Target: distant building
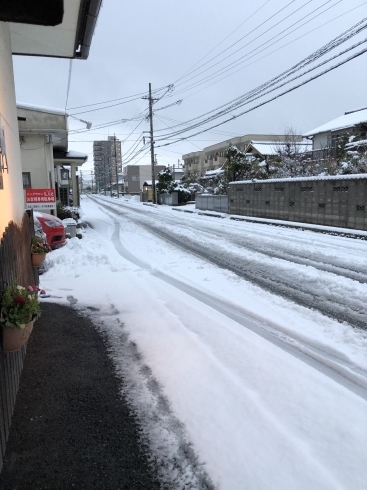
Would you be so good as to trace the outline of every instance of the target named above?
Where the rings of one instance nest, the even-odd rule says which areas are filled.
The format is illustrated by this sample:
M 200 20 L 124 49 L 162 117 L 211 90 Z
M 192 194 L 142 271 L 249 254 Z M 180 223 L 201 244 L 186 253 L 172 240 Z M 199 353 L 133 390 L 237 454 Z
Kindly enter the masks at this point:
M 94 170 L 96 186 L 98 190 L 112 187 L 113 189 L 116 188 L 117 175 L 121 172 L 122 168 L 121 155 L 121 141 L 113 136 L 109 136 L 107 140 L 94 141 L 93 148 Z
M 139 193 L 143 188 L 144 182 L 148 181 L 152 182 L 152 170 L 150 165 L 129 165 L 124 168 L 125 175 L 124 182 L 125 192 L 134 193 Z M 155 176 L 157 181 L 158 173 L 166 168 L 164 165 L 155 165 Z
M 75 206 L 79 205 L 78 180 L 77 170 L 88 158 L 86 154 L 68 150 L 68 140 L 67 117 L 64 110 L 49 109 L 27 104 L 17 104 L 17 110 L 22 169 L 22 175 L 23 189 L 55 189 L 56 199 L 61 201 L 65 205 L 71 205 L 70 196 L 71 190 L 73 195 L 72 199 Z M 34 210 L 56 213 L 56 205 L 52 207 L 43 205 L 38 208 L 33 206 Z
M 313 160 L 322 160 L 329 157 L 333 158 L 336 157 L 336 151 L 338 139 L 346 135 L 355 136 L 355 140 L 361 140 L 363 141 L 367 139 L 367 107 L 353 111 L 345 112 L 345 114 L 322 125 L 304 134 L 304 136 L 312 141 Z
M 185 175 L 193 174 L 197 172 L 200 176 L 204 175 L 207 171 L 215 170 L 221 168 L 225 162 L 226 159 L 225 154 L 230 146 L 235 146 L 240 150 L 245 152 L 249 144 L 254 141 L 271 142 L 277 143 L 284 140 L 284 135 L 254 134 L 247 134 L 242 136 L 232 138 L 210 146 L 206 147 L 201 151 L 193 152 L 182 156 L 184 163 L 183 167 Z M 299 134 L 299 140 L 302 141 L 302 136 Z

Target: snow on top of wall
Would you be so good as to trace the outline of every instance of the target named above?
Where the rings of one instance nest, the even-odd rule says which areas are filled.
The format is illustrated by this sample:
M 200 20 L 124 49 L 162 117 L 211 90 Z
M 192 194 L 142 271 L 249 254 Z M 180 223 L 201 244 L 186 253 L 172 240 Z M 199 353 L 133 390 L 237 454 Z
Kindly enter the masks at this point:
M 17 108 L 20 109 L 33 110 L 31 111 L 43 112 L 53 114 L 62 115 L 66 115 L 65 111 L 64 111 L 60 109 L 48 108 L 46 107 L 29 104 L 23 103 L 17 103 Z
M 249 180 L 230 182 L 229 186 L 230 185 L 239 184 L 262 183 L 260 184 L 283 182 L 293 182 L 306 181 L 329 180 L 342 180 L 363 179 L 367 179 L 367 174 L 347 174 L 349 175 L 321 176 L 323 175 L 308 177 L 298 177 L 290 178 L 274 179 L 258 180 L 260 179 Z
M 354 126 L 360 123 L 367 123 L 367 108 L 346 114 L 345 114 L 322 125 L 304 134 L 304 136 L 310 136 L 321 133 L 325 132 L 334 131 L 341 129 L 346 129 Z

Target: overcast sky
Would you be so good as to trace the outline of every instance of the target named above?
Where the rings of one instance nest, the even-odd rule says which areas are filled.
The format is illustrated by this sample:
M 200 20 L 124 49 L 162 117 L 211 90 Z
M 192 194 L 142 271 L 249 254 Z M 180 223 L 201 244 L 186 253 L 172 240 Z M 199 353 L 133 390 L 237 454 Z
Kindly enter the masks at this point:
M 88 61 L 72 61 L 70 91 L 66 99 L 70 60 L 15 56 L 14 65 L 17 101 L 64 110 L 67 102 L 66 112 L 93 123 L 91 131 L 69 134 L 69 149 L 88 153 L 88 161 L 83 167 L 83 175 L 89 174 L 93 166 L 93 140 L 104 139 L 113 134 L 122 141 L 123 158 L 128 163 L 150 164 L 150 156 L 144 151 L 129 161 L 143 147 L 142 132 L 149 130 L 149 122 L 143 118 L 149 103 L 142 98 L 151 82 L 153 90 L 173 84 L 175 88 L 154 105 L 156 109 L 183 99 L 182 103 L 157 112 L 154 118 L 157 164 L 173 165 L 185 154 L 219 142 L 250 133 L 283 134 L 286 128 L 292 127 L 302 134 L 350 110 L 367 106 L 367 52 L 315 80 L 261 107 L 203 134 L 191 135 L 210 126 L 205 124 L 176 138 L 168 137 L 173 130 L 166 127 L 198 117 L 256 88 L 280 74 L 322 47 L 367 16 L 367 2 L 363 0 L 230 0 L 224 2 L 217 0 L 165 0 L 126 2 L 119 0 L 104 0 L 93 39 Z M 214 120 L 210 125 L 217 124 L 270 98 L 366 48 L 365 43 L 315 70 L 263 97 Z M 319 59 L 319 63 L 364 40 L 367 36 L 367 28 Z M 69 118 L 69 128 L 84 131 L 85 124 Z M 139 119 L 99 128 L 111 122 L 135 117 Z M 179 138 L 189 138 L 168 146 L 158 147 Z M 126 97 L 136 99 L 127 103 L 123 100 L 109 101 Z M 101 110 L 93 110 L 111 104 L 120 104 Z M 167 90 L 162 89 L 155 97 L 162 97 Z M 315 66 L 315 61 L 298 73 Z

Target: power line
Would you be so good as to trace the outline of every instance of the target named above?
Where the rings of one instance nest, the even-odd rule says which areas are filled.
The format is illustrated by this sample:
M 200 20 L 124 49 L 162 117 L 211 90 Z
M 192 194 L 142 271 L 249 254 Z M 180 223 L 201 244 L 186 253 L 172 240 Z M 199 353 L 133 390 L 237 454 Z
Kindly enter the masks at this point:
M 161 145 L 157 145 L 157 148 L 160 147 L 168 146 L 198 135 L 220 126 L 237 118 L 252 111 L 273 101 L 280 97 L 297 89 L 324 75 L 329 72 L 341 66 L 362 55 L 367 52 L 367 48 L 364 49 L 333 66 L 296 85 L 285 91 L 259 104 L 228 119 L 208 128 L 202 130 L 187 137 L 181 138 L 173 142 L 171 142 Z
M 221 41 L 196 63 L 194 64 L 192 68 L 193 68 L 209 55 L 212 52 L 226 40 L 244 24 L 249 21 L 252 17 L 270 2 L 270 0 L 267 0 L 263 5 L 256 10 L 253 14 L 248 17 L 235 29 Z M 189 70 L 179 77 L 174 83 L 183 78 L 187 73 L 191 71 L 191 69 L 189 69 Z
M 324 55 L 336 47 L 358 34 L 367 27 L 366 18 L 359 22 L 315 52 L 272 79 L 256 88 L 217 108 L 183 123 L 177 124 L 176 127 L 178 127 L 189 124 L 216 112 L 215 116 L 211 116 L 206 120 L 212 120 L 212 118 L 217 117 L 235 109 L 246 101 L 263 92 L 269 87 L 272 86 L 308 65 Z M 332 60 L 334 58 L 330 58 L 328 61 Z M 343 52 L 338 55 L 339 56 L 345 52 Z M 314 69 L 321 65 L 317 65 Z
M 105 106 L 98 108 L 77 112 L 69 115 L 78 115 L 87 113 L 94 112 L 106 109 L 117 106 L 129 103 L 136 100 L 140 100 L 141 98 L 142 97 L 137 97 L 127 101 L 121 102 L 114 104 Z
M 193 73 L 209 63 L 224 53 L 244 39 L 271 20 L 296 1 L 297 0 L 293 0 L 286 5 L 286 6 L 279 10 L 273 15 L 257 26 L 237 41 L 221 52 L 191 72 L 188 73 L 184 78 L 192 73 Z M 264 33 L 260 34 L 259 38 L 260 37 L 265 34 L 278 25 L 284 21 L 292 15 L 314 0 L 309 0 L 305 5 L 303 5 L 273 26 Z M 181 80 L 179 79 L 175 81 L 175 85 L 181 85 L 176 83 Z M 228 55 L 231 56 L 237 52 L 236 50 L 235 53 Z
M 68 110 L 70 110 L 87 107 L 92 107 L 90 106 L 105 104 L 122 100 L 124 100 L 132 98 L 141 98 L 142 95 L 146 95 L 147 93 L 148 92 L 143 92 L 141 93 L 135 94 L 133 95 L 120 98 L 118 98 L 106 101 L 98 102 L 90 104 L 68 108 Z M 167 89 L 168 86 L 164 86 L 154 90 L 153 93 L 156 93 L 164 89 Z
M 366 4 L 367 2 L 364 3 L 340 15 L 335 17 L 322 25 L 315 28 L 283 45 L 261 57 L 248 64 L 243 66 L 237 70 L 229 74 L 227 74 L 223 77 L 190 94 L 191 95 L 186 96 L 184 100 L 194 95 L 227 78 L 252 65 L 276 52 L 285 47 L 315 31 L 321 28 L 337 19 Z M 191 89 L 206 83 L 208 78 L 212 79 L 212 77 L 206 77 L 203 81 L 199 81 L 186 88 L 183 89 L 174 95 L 178 95 Z M 265 48 L 259 52 L 266 50 L 268 48 Z M 220 75 L 217 75 L 215 78 Z
M 69 96 L 70 86 L 71 82 L 72 66 L 72 59 L 70 59 L 69 65 L 68 80 L 67 89 L 65 105 L 65 111 L 66 113 L 66 109 Z
M 285 29 L 271 38 L 239 58 L 223 67 L 186 87 L 184 87 L 175 92 L 175 96 L 176 96 L 200 85 L 204 84 L 208 80 L 212 81 L 213 79 L 218 77 L 229 69 L 231 70 L 236 69 L 238 65 L 242 64 L 262 52 L 268 49 L 272 46 L 291 34 L 337 5 L 344 0 L 339 0 L 334 4 L 305 22 L 292 30 L 279 39 L 273 41 L 282 34 L 292 28 L 297 24 L 302 21 L 333 0 L 327 0 L 325 3 Z M 210 70 L 227 59 L 226 58 L 206 69 L 185 82 L 176 86 L 183 85 L 204 73 Z M 293 40 L 279 48 L 278 50 L 285 46 L 287 46 L 291 43 L 308 34 L 307 33 Z M 238 72 L 240 70 L 237 70 L 231 73 L 226 73 L 226 76 L 216 82 L 220 81 Z M 250 44 L 255 41 L 253 40 L 230 55 L 231 56 Z M 259 36 L 260 38 L 264 33 Z

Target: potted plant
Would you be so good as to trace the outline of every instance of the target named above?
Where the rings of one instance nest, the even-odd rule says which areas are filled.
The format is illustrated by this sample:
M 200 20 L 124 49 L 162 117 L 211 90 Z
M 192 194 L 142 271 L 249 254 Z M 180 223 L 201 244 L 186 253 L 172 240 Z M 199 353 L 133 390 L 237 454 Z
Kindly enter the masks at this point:
M 38 297 L 39 294 L 45 294 L 45 291 L 35 286 L 28 286 L 27 289 L 17 284 L 16 280 L 13 285 L 7 287 L 3 294 L 1 302 L 0 321 L 2 325 L 3 343 L 3 352 L 13 352 L 19 350 L 25 343 L 28 339 L 32 331 L 34 321 L 41 316 L 41 310 Z
M 36 235 L 32 237 L 31 251 L 32 257 L 32 265 L 38 267 L 44 262 L 46 254 L 47 253 L 51 251 L 51 249 L 48 244 L 44 243 L 44 239 L 43 238 Z

